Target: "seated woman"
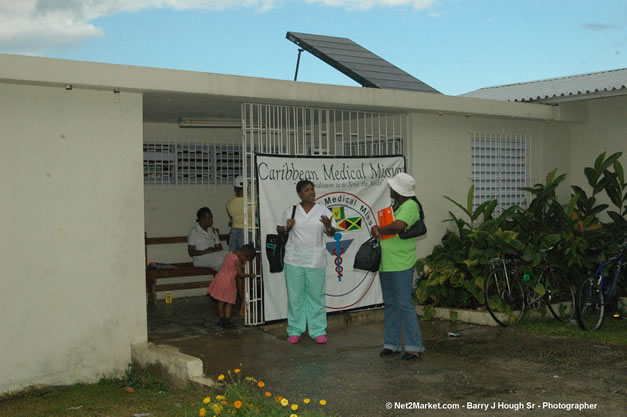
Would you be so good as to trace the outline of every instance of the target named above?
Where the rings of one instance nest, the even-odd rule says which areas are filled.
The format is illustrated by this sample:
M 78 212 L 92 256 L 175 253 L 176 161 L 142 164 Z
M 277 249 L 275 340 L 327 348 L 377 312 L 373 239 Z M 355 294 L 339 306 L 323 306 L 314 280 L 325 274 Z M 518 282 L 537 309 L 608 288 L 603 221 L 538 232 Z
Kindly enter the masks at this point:
M 213 227 L 213 218 L 211 210 L 207 207 L 203 207 L 197 211 L 197 224 L 193 227 L 188 236 L 188 253 L 193 259 L 194 266 L 207 267 L 219 271 L 228 252 L 221 247 L 218 230 Z

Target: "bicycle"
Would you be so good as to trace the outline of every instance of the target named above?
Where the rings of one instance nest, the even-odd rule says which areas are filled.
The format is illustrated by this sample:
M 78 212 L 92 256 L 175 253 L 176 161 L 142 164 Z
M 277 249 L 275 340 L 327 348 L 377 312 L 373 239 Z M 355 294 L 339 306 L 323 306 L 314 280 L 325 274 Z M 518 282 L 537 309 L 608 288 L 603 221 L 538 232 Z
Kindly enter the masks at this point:
M 523 284 L 532 278 L 527 274 L 522 273 L 520 267 L 520 258 L 517 254 L 506 258 L 496 258 L 491 261 L 492 268 L 485 282 L 484 289 L 486 304 L 489 313 L 498 324 L 505 327 L 521 320 L 525 313 L 525 307 L 529 306 L 532 310 L 538 311 L 544 303 L 556 320 L 563 322 L 569 322 L 575 315 L 575 287 L 557 278 L 553 268 L 549 263 L 547 257 L 543 256 L 542 271 L 532 283 L 529 290 L 524 289 L 528 286 Z M 548 252 L 553 248 L 550 248 L 542 252 Z
M 615 295 L 616 285 L 621 269 L 625 262 L 624 253 L 627 246 L 627 236 L 625 236 L 624 241 L 617 251 L 616 255 L 599 264 L 593 276 L 586 279 L 580 286 L 577 293 L 577 321 L 582 329 L 592 331 L 597 330 L 602 326 L 605 316 L 606 305 L 610 310 L 615 310 L 618 301 Z M 614 273 L 610 285 L 608 285 L 607 278 L 607 274 L 614 269 Z

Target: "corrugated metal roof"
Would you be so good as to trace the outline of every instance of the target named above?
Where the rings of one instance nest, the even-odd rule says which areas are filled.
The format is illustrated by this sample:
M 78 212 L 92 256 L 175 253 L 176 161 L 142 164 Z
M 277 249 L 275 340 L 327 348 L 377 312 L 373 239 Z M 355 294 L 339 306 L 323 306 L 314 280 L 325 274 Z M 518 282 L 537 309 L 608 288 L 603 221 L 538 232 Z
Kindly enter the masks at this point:
M 562 77 L 521 83 L 482 88 L 460 96 L 510 101 L 549 103 L 614 95 L 627 95 L 627 68 L 621 69 Z
M 347 38 L 336 37 L 292 32 L 287 32 L 286 38 L 317 57 L 365 87 L 409 90 L 434 93 L 440 93 L 435 89 Z

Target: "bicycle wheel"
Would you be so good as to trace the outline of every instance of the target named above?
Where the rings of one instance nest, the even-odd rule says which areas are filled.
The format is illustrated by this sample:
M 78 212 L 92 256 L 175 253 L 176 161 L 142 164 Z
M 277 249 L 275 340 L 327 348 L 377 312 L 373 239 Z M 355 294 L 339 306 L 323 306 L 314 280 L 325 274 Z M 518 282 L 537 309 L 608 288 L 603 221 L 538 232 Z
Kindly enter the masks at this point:
M 545 301 L 549 309 L 557 321 L 568 322 L 575 317 L 575 290 L 573 286 L 562 278 L 556 277 L 552 269 L 548 269 L 544 274 L 545 297 Z
M 505 327 L 520 320 L 524 313 L 524 293 L 523 288 L 519 280 L 512 276 L 506 277 L 505 272 L 503 268 L 497 268 L 492 270 L 485 281 L 484 290 L 485 299 L 487 308 L 490 314 L 498 324 Z
M 604 295 L 600 290 L 597 277 L 590 277 L 584 281 L 578 289 L 577 298 L 577 319 L 582 329 L 591 331 L 599 329 L 603 323 L 605 306 L 604 305 Z

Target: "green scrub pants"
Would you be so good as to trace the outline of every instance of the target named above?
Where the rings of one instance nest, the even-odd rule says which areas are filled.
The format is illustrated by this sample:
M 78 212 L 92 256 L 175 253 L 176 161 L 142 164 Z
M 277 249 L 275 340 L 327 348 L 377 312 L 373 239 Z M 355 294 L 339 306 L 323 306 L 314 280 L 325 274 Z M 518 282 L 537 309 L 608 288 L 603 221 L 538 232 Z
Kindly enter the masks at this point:
M 294 266 L 286 263 L 284 266 L 288 305 L 288 323 L 287 330 L 288 336 L 300 336 L 305 330 L 308 327 L 310 337 L 315 338 L 322 335 L 326 335 L 327 320 L 326 315 L 326 280 L 325 276 L 326 268 L 310 268 Z

